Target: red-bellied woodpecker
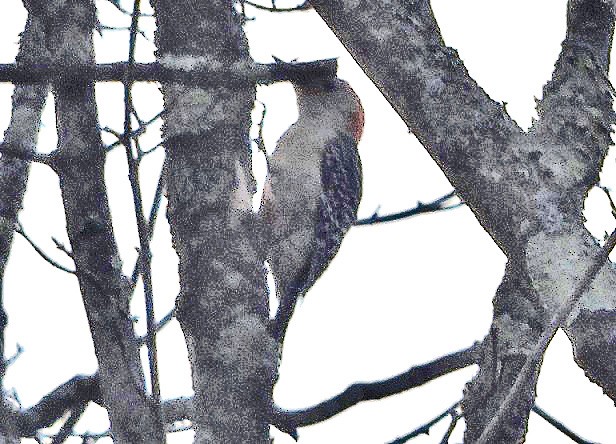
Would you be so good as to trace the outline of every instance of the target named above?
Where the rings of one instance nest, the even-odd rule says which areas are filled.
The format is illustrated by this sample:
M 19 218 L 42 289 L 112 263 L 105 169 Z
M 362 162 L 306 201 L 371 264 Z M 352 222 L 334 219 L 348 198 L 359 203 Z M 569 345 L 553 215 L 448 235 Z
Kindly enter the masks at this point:
M 267 257 L 276 283 L 279 307 L 272 325 L 272 335 L 281 343 L 298 298 L 303 296 L 325 270 L 337 252 L 344 236 L 355 221 L 361 196 L 362 176 L 357 146 L 363 130 L 364 118 L 363 109 L 357 95 L 345 81 L 338 79 L 294 83 L 298 107 L 298 119 L 282 136 L 268 162 L 269 168 L 260 211 L 267 244 Z

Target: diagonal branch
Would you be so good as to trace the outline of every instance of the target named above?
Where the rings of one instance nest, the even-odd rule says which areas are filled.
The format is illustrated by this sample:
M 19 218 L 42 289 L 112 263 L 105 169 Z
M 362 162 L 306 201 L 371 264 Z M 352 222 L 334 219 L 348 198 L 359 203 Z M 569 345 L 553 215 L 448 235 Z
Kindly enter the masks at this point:
M 430 381 L 452 372 L 476 363 L 477 354 L 481 347 L 479 343 L 468 348 L 439 358 L 429 363 L 414 367 L 401 374 L 379 382 L 353 384 L 341 393 L 310 408 L 295 411 L 275 410 L 273 423 L 284 431 L 293 430 L 297 428 L 321 422 L 363 401 L 381 399 L 422 385 Z
M 15 230 L 15 232 L 21 235 L 31 246 L 39 256 L 43 258 L 47 262 L 54 267 L 62 271 L 72 274 L 76 274 L 75 270 L 67 268 L 53 259 L 26 234 L 22 227 L 20 223 L 17 223 Z
M 299 411 L 288 411 L 278 408 L 274 410 L 271 422 L 281 430 L 292 434 L 296 433 L 296 428 L 323 421 L 362 401 L 381 399 L 387 396 L 394 395 L 424 384 L 432 380 L 461 368 L 474 364 L 481 346 L 476 344 L 469 348 L 438 359 L 429 363 L 412 368 L 401 374 L 388 380 L 354 385 L 335 397 L 312 408 Z M 34 406 L 21 412 L 19 416 L 19 430 L 22 436 L 32 436 L 37 430 L 51 425 L 61 418 L 67 410 L 76 411 L 79 407 L 91 401 L 102 405 L 98 374 L 90 376 L 76 376 L 52 391 Z M 193 399 L 189 397 L 175 398 L 162 402 L 164 424 L 170 425 L 177 421 L 191 419 L 194 413 Z M 582 444 L 594 444 L 583 439 L 536 405 L 533 410 L 553 426 L 575 442 Z M 408 440 L 426 432 L 449 413 L 460 403 L 456 403 L 436 418 L 401 438 Z M 323 415 L 316 421 L 302 421 L 301 414 L 316 420 L 318 415 L 310 412 L 321 409 L 326 402 L 335 407 L 330 410 L 331 415 Z M 172 311 L 157 324 L 158 331 L 172 318 Z M 349 402 L 349 394 L 354 392 L 362 395 Z M 454 425 L 459 416 L 454 416 L 450 428 Z M 333 402 L 338 399 L 338 406 Z
M 453 209 L 465 204 L 460 202 L 447 206 L 444 204 L 449 200 L 455 196 L 455 191 L 453 191 L 431 202 L 426 203 L 418 202 L 415 207 L 401 212 L 385 215 L 379 215 L 378 210 L 373 213 L 373 215 L 367 218 L 357 220 L 354 225 L 359 226 L 395 221 L 411 217 L 421 214 Z
M 533 413 L 534 412 L 555 428 L 573 441 L 578 444 L 598 444 L 584 439 L 572 431 L 567 427 L 559 421 L 552 417 L 552 416 L 535 404 L 532 409 Z
M 71 408 L 71 412 L 69 417 L 62 426 L 58 432 L 53 438 L 51 444 L 63 444 L 72 433 L 75 426 L 83 414 L 88 404 L 83 402 Z
M 455 50 L 445 46 L 428 0 L 392 0 L 385 9 L 379 3 L 348 0 L 311 0 L 312 6 L 330 28 L 441 168 L 459 195 L 474 213 L 482 225 L 505 252 L 510 248 L 515 248 L 511 234 L 511 224 L 504 224 L 499 221 L 509 219 L 515 225 L 516 210 L 509 207 L 517 200 L 503 197 L 501 191 L 507 183 L 502 180 L 503 175 L 485 164 L 505 165 L 511 155 L 507 147 L 524 133 L 505 111 L 502 104 L 493 101 L 470 76 Z M 492 190 L 492 196 L 486 195 L 483 190 Z
M 567 319 L 581 298 L 590 287 L 597 274 L 605 264 L 611 251 L 616 245 L 616 229 L 608 239 L 594 259 L 592 264 L 584 274 L 573 292 L 559 311 L 554 316 L 525 362 L 507 395 L 495 414 L 486 425 L 476 444 L 484 444 L 488 443 L 506 420 L 508 420 L 514 404 L 518 402 L 518 398 L 525 385 L 531 377 L 545 352 L 550 341 L 558 329 Z
M 18 429 L 21 437 L 33 437 L 38 429 L 47 427 L 53 425 L 57 420 L 63 416 L 66 411 L 74 409 L 78 405 L 92 401 L 103 406 L 103 402 L 99 386 L 98 373 L 90 376 L 75 376 L 70 380 L 56 388 L 44 397 L 34 406 L 21 412 L 18 417 Z
M 430 428 L 439 422 L 443 419 L 448 416 L 452 416 L 452 423 L 455 424 L 454 420 L 457 415 L 456 410 L 460 404 L 461 401 L 458 401 L 447 409 L 425 424 L 422 425 L 413 431 L 403 436 L 398 438 L 388 444 L 402 444 L 406 443 L 412 439 L 422 435 L 429 434 Z
M 305 1 L 297 6 L 285 8 L 280 8 L 276 6 L 268 7 L 269 6 L 264 6 L 254 2 L 246 0 L 244 0 L 241 2 L 256 9 L 277 13 L 288 12 L 302 11 L 311 9 L 312 7 L 309 1 Z

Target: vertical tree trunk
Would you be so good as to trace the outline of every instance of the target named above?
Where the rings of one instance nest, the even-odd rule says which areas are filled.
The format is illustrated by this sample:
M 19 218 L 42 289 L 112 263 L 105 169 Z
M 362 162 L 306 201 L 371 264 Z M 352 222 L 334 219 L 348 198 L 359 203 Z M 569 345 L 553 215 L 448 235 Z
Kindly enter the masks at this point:
M 114 442 L 125 444 L 150 444 L 163 441 L 157 433 L 152 405 L 146 394 L 143 374 L 128 305 L 127 283 L 121 272 L 121 264 L 114 236 L 104 180 L 105 153 L 99 133 L 93 83 L 60 77 L 54 81 L 53 88 L 56 100 L 57 129 L 59 146 L 55 156 L 55 167 L 59 177 L 69 236 L 80 286 L 100 369 L 101 392 L 110 417 Z M 54 62 L 64 66 L 94 64 L 92 33 L 95 22 L 95 7 L 90 0 L 55 0 L 41 5 L 45 12 L 45 23 L 50 50 Z
M 250 115 L 255 96 L 255 83 L 236 83 L 209 88 L 163 84 L 166 111 L 165 131 L 168 160 L 167 193 L 169 204 L 167 214 L 172 231 L 173 243 L 178 255 L 181 291 L 177 301 L 177 315 L 188 345 L 195 395 L 195 414 L 196 443 L 269 443 L 268 418 L 271 410 L 273 379 L 277 363 L 276 345 L 268 333 L 268 306 L 266 298 L 263 257 L 254 246 L 254 231 L 250 226 L 252 221 L 250 184 L 252 177 L 248 168 Z M 231 0 L 216 0 L 203 2 L 168 0 L 156 0 L 158 58 L 162 64 L 170 66 L 202 64 L 212 69 L 245 70 L 252 66 L 241 22 Z
M 2 387 L 5 372 L 4 333 L 8 318 L 3 306 L 4 289 L 3 287 L 5 271 L 11 248 L 18 212 L 21 210 L 28 177 L 30 162 L 3 155 L 0 159 L 0 388 Z M 12 101 L 12 114 L 10 123 L 4 135 L 4 142 L 18 152 L 31 153 L 36 147 L 42 111 L 49 89 L 49 85 L 15 85 Z M 48 58 L 41 19 L 35 15 L 29 14 L 21 40 L 16 62 L 20 65 L 46 62 Z M 0 443 L 19 442 L 18 438 L 14 434 L 10 407 L 0 398 Z

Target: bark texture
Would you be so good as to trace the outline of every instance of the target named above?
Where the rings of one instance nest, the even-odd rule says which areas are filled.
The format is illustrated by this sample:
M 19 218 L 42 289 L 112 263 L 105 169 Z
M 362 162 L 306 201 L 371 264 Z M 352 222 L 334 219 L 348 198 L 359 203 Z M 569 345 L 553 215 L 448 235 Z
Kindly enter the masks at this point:
M 177 316 L 187 341 L 194 388 L 196 443 L 242 442 L 269 443 L 268 419 L 271 413 L 273 379 L 277 364 L 276 344 L 268 333 L 268 314 L 263 257 L 254 246 L 254 232 L 252 228 L 251 194 L 254 187 L 249 165 L 249 139 L 250 115 L 255 96 L 255 82 L 247 82 L 232 85 L 206 88 L 165 83 L 162 88 L 167 112 L 164 129 L 168 159 L 167 181 L 168 219 L 171 227 L 174 247 L 179 257 L 180 293 L 176 302 Z M 252 65 L 240 20 L 230 0 L 217 0 L 205 2 L 160 0 L 154 2 L 158 28 L 156 37 L 159 63 L 173 67 L 202 65 L 214 68 L 246 70 Z
M 113 231 L 104 178 L 105 151 L 100 138 L 93 84 L 75 79 L 60 77 L 53 82 L 56 105 L 58 148 L 54 155 L 54 167 L 59 177 L 69 236 L 84 304 L 99 364 L 102 396 L 110 417 L 113 442 L 131 444 L 140 443 L 149 444 L 161 441 L 154 426 L 153 406 L 146 394 L 143 374 L 129 311 L 127 290 L 129 285 L 123 274 Z M 90 0 L 55 0 L 36 5 L 43 9 L 49 50 L 55 63 L 65 66 L 94 64 L 92 33 L 95 23 L 95 7 Z
M 30 162 L 3 155 L 0 159 L 0 326 L 0 387 L 1 389 L 5 372 L 4 339 L 4 331 L 8 321 L 8 317 L 3 307 L 4 291 L 3 286 L 5 271 L 11 248 L 18 214 L 22 207 L 29 171 Z M 28 85 L 17 84 L 13 93 L 11 122 L 4 134 L 4 144 L 10 145 L 14 151 L 31 153 L 35 152 L 42 111 L 49 88 L 48 84 Z M 29 14 L 20 42 L 20 47 L 15 63 L 20 66 L 48 60 L 42 23 L 39 16 Z M 4 438 L 8 442 L 18 442 L 9 405 L 2 400 L 0 404 L 0 443 Z
M 427 0 L 390 0 L 376 4 L 349 0 L 313 0 L 314 7 L 385 96 L 442 169 L 475 216 L 509 258 L 504 278 L 494 300 L 494 320 L 484 343 L 479 375 L 466 388 L 464 411 L 467 423 L 466 442 L 475 442 L 496 413 L 551 318 L 568 301 L 579 278 L 589 269 L 600 247 L 583 226 L 583 199 L 596 181 L 610 141 L 610 127 L 615 121 L 607 72 L 614 22 L 612 6 L 600 0 L 573 0 L 569 1 L 568 32 L 551 81 L 545 87 L 543 100 L 538 107 L 540 119 L 527 134 L 513 122 L 502 105 L 495 102 L 471 79 L 454 49 L 445 46 Z M 612 399 L 616 399 L 616 371 L 612 333 L 616 328 L 616 274 L 611 264 L 605 266 L 563 327 L 572 341 L 577 362 Z M 523 442 L 541 361 L 533 363 L 535 371 L 524 386 L 523 393 L 517 393 L 513 408 L 485 442 Z

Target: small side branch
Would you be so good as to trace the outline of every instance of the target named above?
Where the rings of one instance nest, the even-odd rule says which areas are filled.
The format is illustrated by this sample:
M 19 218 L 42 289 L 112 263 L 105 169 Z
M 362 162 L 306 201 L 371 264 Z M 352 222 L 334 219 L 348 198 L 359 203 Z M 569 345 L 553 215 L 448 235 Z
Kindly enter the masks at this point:
M 429 213 L 446 210 L 453 209 L 464 205 L 464 202 L 460 202 L 446 206 L 446 202 L 455 197 L 455 191 L 451 191 L 451 192 L 431 202 L 426 203 L 418 202 L 415 207 L 404 211 L 387 215 L 379 215 L 378 210 L 371 216 L 367 218 L 357 220 L 354 225 L 359 226 L 395 221 L 425 213 Z
M 591 441 L 586 440 L 582 438 L 578 435 L 572 431 L 559 421 L 554 418 L 538 406 L 534 404 L 532 411 L 542 418 L 547 422 L 566 436 L 576 443 L 581 444 L 598 444 Z
M 311 9 L 312 7 L 308 1 L 304 1 L 304 2 L 294 7 L 282 8 L 277 7 L 273 1 L 273 6 L 269 7 L 258 4 L 251 1 L 245 0 L 243 3 L 250 6 L 260 10 L 277 13 L 303 11 Z
M 47 165 L 52 167 L 52 156 L 47 154 L 43 154 L 37 153 L 32 149 L 26 149 L 13 143 L 2 142 L 4 143 L 0 143 L 0 154 L 15 159 L 23 160 L 23 161 L 39 163 Z
M 20 413 L 18 421 L 18 429 L 21 437 L 34 436 L 37 430 L 52 425 L 64 415 L 66 411 L 77 412 L 81 405 L 85 406 L 89 401 L 94 402 L 102 406 L 103 402 L 99 386 L 99 377 L 96 373 L 89 376 L 78 375 L 56 388 L 40 400 L 38 404 Z M 156 331 L 159 331 L 174 318 L 173 309 L 156 324 Z M 139 344 L 144 345 L 148 335 L 136 338 Z M 185 407 L 183 402 L 184 410 L 190 410 Z M 182 416 L 177 412 L 175 416 Z
M 56 422 L 66 411 L 75 409 L 80 405 L 89 401 L 102 405 L 102 398 L 99 387 L 98 378 L 98 374 L 88 376 L 76 376 L 60 386 L 41 399 L 38 404 L 22 412 L 18 417 L 18 429 L 20 436 L 25 437 L 34 436 L 38 429 L 50 426 Z
M 462 401 L 458 401 L 453 405 L 449 408 L 441 413 L 431 420 L 408 434 L 398 438 L 388 444 L 403 444 L 421 435 L 428 434 L 431 427 L 446 417 L 451 415 L 452 420 L 456 418 L 457 414 L 456 410 Z
M 56 268 L 62 271 L 72 274 L 76 274 L 76 271 L 68 268 L 64 266 L 57 262 L 44 252 L 25 232 L 20 224 L 16 225 L 15 232 L 22 236 L 32 247 L 39 255 L 41 257 L 51 265 Z
M 451 414 L 451 422 L 440 443 L 441 444 L 449 444 L 449 440 L 451 437 L 460 418 L 462 418 L 462 414 L 455 409 Z
M 87 402 L 82 402 L 77 405 L 72 409 L 69 417 L 62 426 L 58 433 L 53 437 L 51 444 L 60 444 L 64 443 L 73 432 L 74 427 L 79 420 L 83 414 L 87 406 Z

